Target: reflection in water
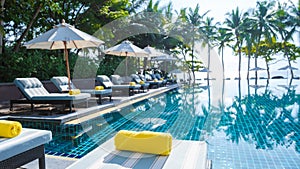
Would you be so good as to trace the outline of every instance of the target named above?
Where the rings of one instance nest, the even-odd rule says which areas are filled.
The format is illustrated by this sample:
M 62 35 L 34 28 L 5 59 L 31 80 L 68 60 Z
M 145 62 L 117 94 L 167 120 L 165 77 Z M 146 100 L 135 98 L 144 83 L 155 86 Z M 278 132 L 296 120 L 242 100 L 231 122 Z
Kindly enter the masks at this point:
M 255 144 L 257 149 L 273 149 L 278 145 L 287 147 L 287 148 L 295 144 L 295 148 L 297 152 L 300 152 L 300 134 L 299 111 L 300 97 L 293 88 L 288 88 L 285 92 L 280 95 L 273 91 L 278 88 L 266 87 L 259 93 L 256 91 L 260 88 L 257 87 L 252 93 L 241 95 L 241 88 L 239 88 L 238 96 L 235 96 L 232 103 L 221 108 L 224 112 L 217 127 L 217 131 L 224 131 L 228 140 L 230 140 L 235 143 L 239 143 L 241 140 Z

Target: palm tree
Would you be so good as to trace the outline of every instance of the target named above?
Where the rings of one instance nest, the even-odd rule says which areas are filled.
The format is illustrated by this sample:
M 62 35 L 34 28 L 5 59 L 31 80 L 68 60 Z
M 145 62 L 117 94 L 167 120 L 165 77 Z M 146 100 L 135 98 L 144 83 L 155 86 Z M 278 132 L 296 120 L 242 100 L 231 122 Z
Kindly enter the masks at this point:
M 244 25 L 244 21 L 246 17 L 249 14 L 245 13 L 240 13 L 239 9 L 237 6 L 236 10 L 232 10 L 231 13 L 227 13 L 228 19 L 227 17 L 224 23 L 228 28 L 230 36 L 234 39 L 235 43 L 232 47 L 234 50 L 238 52 L 239 60 L 239 69 L 238 67 L 239 73 L 239 77 L 241 77 L 240 73 L 241 67 L 241 49 L 243 42 L 243 34 L 245 29 Z
M 228 34 L 228 29 L 220 27 L 219 29 L 218 27 L 218 31 L 219 35 L 218 33 L 217 39 L 219 43 L 218 52 L 221 53 L 221 58 L 222 66 L 223 74 L 225 70 L 224 67 L 224 48 L 228 46 L 229 44 L 233 39 L 231 38 L 229 32 Z
M 272 41 L 272 37 L 276 37 L 276 33 L 273 31 L 276 29 L 276 25 L 274 23 L 274 17 L 275 11 L 273 10 L 275 3 L 275 1 L 264 1 L 260 2 L 257 2 L 257 6 L 251 18 L 252 25 L 255 29 L 254 35 L 255 43 L 254 47 L 256 50 L 254 57 L 255 59 L 255 67 L 257 67 L 257 60 L 260 46 L 259 45 L 262 38 L 270 42 Z M 255 71 L 255 75 L 257 79 L 257 71 Z
M 204 15 L 206 15 L 206 13 L 201 16 L 199 13 L 200 6 L 198 5 L 200 4 L 197 4 L 194 10 L 191 8 L 189 8 L 189 12 L 187 16 L 188 18 L 189 23 L 192 24 L 192 49 L 191 53 L 192 61 L 192 71 L 194 79 L 195 79 L 194 66 L 194 48 L 195 38 L 196 30 L 195 28 L 199 27 L 203 19 Z
M 249 34 L 245 36 L 246 46 L 242 49 L 247 56 L 248 58 L 247 74 L 247 79 L 249 79 L 250 64 L 253 50 L 253 38 L 252 34 Z
M 287 12 L 288 10 L 288 8 L 285 3 L 283 5 L 279 3 L 278 4 L 278 8 L 276 12 L 276 24 L 277 31 L 280 36 L 282 41 L 284 57 L 286 57 L 287 58 L 289 67 L 291 68 L 291 60 L 293 60 L 292 56 L 289 56 L 289 52 L 290 48 L 286 45 L 289 40 L 293 40 L 293 35 L 296 31 L 297 25 L 297 23 L 299 27 L 299 21 L 293 22 L 295 21 L 293 16 Z M 291 76 L 292 80 L 294 78 L 294 74 L 292 69 L 290 69 Z M 294 9 L 295 8 L 291 8 L 292 6 L 290 8 L 292 12 L 297 11 L 292 9 Z M 299 15 L 298 18 L 299 20 Z
M 208 11 L 201 15 L 200 16 L 199 12 L 200 7 L 198 3 L 195 8 L 196 9 L 190 8 L 188 8 L 188 13 L 186 8 L 181 9 L 178 15 L 179 15 L 180 21 L 179 25 L 181 25 L 179 29 L 175 30 L 178 31 L 182 31 L 180 32 L 184 37 L 185 44 L 181 44 L 181 47 L 185 47 L 182 51 L 186 54 L 184 56 L 189 53 L 191 57 L 192 61 L 191 62 L 191 69 L 193 74 L 194 80 L 195 78 L 194 67 L 194 62 L 195 58 L 194 49 L 195 42 L 196 40 L 200 40 L 202 38 L 199 33 L 199 28 L 202 22 L 204 17 L 208 12 Z M 178 23 L 174 24 L 177 25 L 177 24 Z
M 217 36 L 217 25 L 219 24 L 218 22 L 214 24 L 213 23 L 214 18 L 208 17 L 207 16 L 204 22 L 203 21 L 204 26 L 200 27 L 199 31 L 200 31 L 201 34 L 202 32 L 206 35 L 205 40 L 204 40 L 208 48 L 208 63 L 207 68 L 210 69 L 210 53 L 211 49 L 214 45 L 215 40 L 216 42 Z M 207 73 L 207 79 L 209 79 L 209 70 Z

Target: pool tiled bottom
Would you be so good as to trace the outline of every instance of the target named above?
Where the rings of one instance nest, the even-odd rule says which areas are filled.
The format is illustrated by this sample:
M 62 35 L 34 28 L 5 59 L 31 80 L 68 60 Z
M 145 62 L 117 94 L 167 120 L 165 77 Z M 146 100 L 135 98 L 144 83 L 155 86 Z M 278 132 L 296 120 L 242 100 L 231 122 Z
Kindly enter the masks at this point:
M 238 143 L 233 143 L 229 140 L 225 139 L 226 135 L 221 132 L 215 132 L 214 137 L 207 140 L 209 153 L 208 154 L 208 159 L 211 159 L 213 162 L 213 168 L 216 169 L 278 169 L 294 169 L 299 168 L 300 164 L 300 157 L 299 153 L 295 151 L 295 145 L 291 145 L 291 146 L 287 148 L 284 146 L 278 146 L 270 150 L 260 149 L 256 149 L 255 143 L 249 143 L 242 140 Z

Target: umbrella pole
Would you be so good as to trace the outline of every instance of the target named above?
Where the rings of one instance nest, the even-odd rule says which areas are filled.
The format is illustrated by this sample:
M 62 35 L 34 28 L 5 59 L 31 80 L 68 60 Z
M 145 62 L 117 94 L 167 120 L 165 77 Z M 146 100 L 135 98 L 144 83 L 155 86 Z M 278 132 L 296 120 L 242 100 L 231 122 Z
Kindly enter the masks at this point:
M 67 44 L 66 43 L 68 42 L 64 41 L 64 45 L 65 47 L 64 52 L 66 63 L 67 70 L 68 82 L 68 89 L 71 90 L 70 77 L 70 73 L 69 64 L 68 57 Z
M 128 73 L 128 70 L 127 65 L 128 67 L 127 58 L 127 53 L 126 51 L 126 56 L 125 60 L 126 64 L 125 75 L 126 77 Z

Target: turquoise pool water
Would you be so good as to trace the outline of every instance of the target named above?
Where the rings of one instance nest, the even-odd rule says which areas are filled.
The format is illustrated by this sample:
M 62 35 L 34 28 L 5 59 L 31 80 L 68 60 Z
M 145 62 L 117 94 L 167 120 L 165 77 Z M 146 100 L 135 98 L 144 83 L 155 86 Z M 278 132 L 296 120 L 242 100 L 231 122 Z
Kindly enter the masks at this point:
M 104 115 L 80 124 L 81 125 L 63 126 L 56 126 L 58 132 L 54 136 L 53 141 L 46 146 L 46 153 L 48 154 L 78 158 L 83 156 L 113 136 L 118 131 L 122 129 L 134 130 L 138 131 L 145 130 L 168 132 L 172 134 L 173 138 L 187 140 L 200 140 L 208 142 L 208 159 L 212 160 L 213 168 L 218 169 L 271 168 L 299 168 L 300 164 L 300 124 L 299 120 L 300 90 L 300 84 L 299 80 L 293 80 L 291 83 L 285 79 L 281 80 L 259 80 L 255 86 L 255 81 L 242 81 L 234 80 L 225 82 L 224 86 L 214 86 L 213 81 L 210 88 L 198 84 L 194 87 L 187 87 L 172 91 L 154 98 L 148 99 L 133 105 Z

